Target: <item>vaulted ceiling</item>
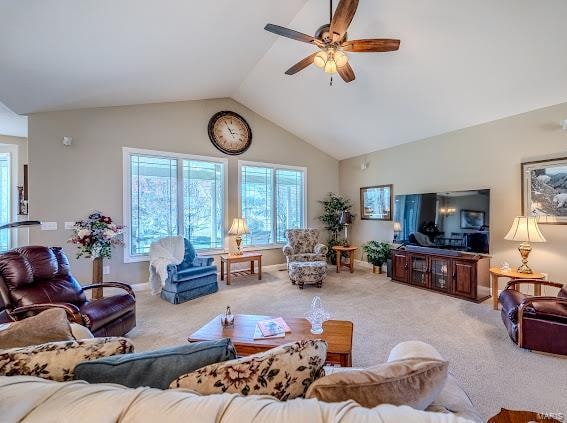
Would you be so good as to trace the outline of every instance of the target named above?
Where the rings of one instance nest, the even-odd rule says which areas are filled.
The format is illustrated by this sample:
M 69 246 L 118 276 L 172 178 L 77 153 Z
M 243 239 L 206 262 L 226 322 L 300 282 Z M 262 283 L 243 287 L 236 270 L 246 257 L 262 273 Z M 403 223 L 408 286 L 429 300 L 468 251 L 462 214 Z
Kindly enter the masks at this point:
M 287 68 L 315 50 L 310 45 L 279 38 L 262 30 L 268 21 L 310 34 L 329 19 L 327 0 L 217 0 L 213 1 L 169 0 L 0 0 L 0 99 L 13 111 L 23 114 L 49 110 L 222 97 L 231 97 L 333 156 L 342 159 L 567 101 L 567 57 L 565 53 L 567 4 L 564 0 L 361 0 L 348 38 L 398 38 L 402 40 L 399 52 L 379 54 L 349 54 L 357 79 L 348 85 L 337 77 L 330 88 L 328 76 L 313 66 L 292 77 L 283 74 Z

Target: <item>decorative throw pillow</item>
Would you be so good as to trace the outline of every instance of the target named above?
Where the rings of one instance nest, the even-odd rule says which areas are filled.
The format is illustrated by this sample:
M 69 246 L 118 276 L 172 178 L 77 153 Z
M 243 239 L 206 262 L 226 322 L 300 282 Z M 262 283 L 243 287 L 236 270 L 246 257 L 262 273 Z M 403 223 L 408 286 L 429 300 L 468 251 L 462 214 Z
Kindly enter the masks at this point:
M 98 338 L 75 341 L 55 342 L 20 348 L 16 348 L 0 351 L 0 376 L 12 376 L 23 375 L 32 376 L 59 381 L 73 380 L 75 366 L 80 362 L 120 354 L 125 354 L 133 352 L 134 348 L 131 342 L 127 338 L 113 337 L 111 338 Z
M 285 400 L 303 396 L 310 384 L 322 374 L 322 367 L 325 361 L 327 352 L 327 343 L 322 340 L 304 340 L 283 345 L 265 352 L 252 355 L 238 359 L 211 365 L 180 377 L 175 380 L 170 384 L 170 388 L 187 388 L 204 395 L 228 392 L 246 395 L 271 395 L 281 400 Z
M 7 327 L 0 331 L 0 349 L 6 349 L 36 345 L 52 342 L 75 340 L 72 334 L 71 328 L 64 310 L 59 308 L 53 308 L 44 311 L 34 316 L 22 320 L 9 323 Z
M 315 398 L 327 402 L 340 402 L 348 400 L 353 400 L 366 407 L 372 408 L 381 404 L 407 405 L 419 410 L 423 410 L 430 405 L 442 390 L 446 381 L 448 372 L 448 362 L 427 358 L 409 358 L 402 360 L 394 361 L 364 369 L 338 372 L 321 378 L 314 382 L 309 388 L 306 394 L 306 398 Z
M 167 389 L 171 381 L 180 376 L 211 364 L 236 359 L 236 354 L 230 338 L 217 341 L 208 341 L 198 342 L 161 350 L 114 356 L 79 363 L 75 368 L 75 379 L 80 379 L 92 383 L 115 383 L 134 388 L 145 386 L 161 389 Z

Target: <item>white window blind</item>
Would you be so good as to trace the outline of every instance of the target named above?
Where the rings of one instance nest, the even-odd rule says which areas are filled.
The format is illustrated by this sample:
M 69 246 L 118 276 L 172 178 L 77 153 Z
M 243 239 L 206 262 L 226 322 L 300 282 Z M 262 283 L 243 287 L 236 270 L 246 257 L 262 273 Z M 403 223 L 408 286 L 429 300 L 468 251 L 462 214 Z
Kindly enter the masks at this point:
M 129 173 L 127 177 L 129 184 L 125 192 L 125 207 L 129 208 L 125 214 L 125 222 L 129 236 L 127 240 L 127 261 L 147 256 L 151 242 L 167 236 L 182 235 L 191 241 L 195 249 L 215 249 L 224 247 L 224 207 L 225 191 L 224 183 L 225 161 L 221 159 L 194 159 L 190 156 L 164 153 L 157 154 L 134 152 L 125 149 L 125 160 L 128 164 Z
M 304 171 L 284 169 L 275 169 L 276 179 L 276 202 L 277 218 L 276 223 L 277 243 L 286 243 L 285 231 L 290 228 L 304 228 Z
M 265 245 L 273 243 L 273 215 L 272 211 L 273 203 L 273 174 L 272 169 L 263 167 L 249 166 L 241 166 L 241 193 L 242 215 L 246 220 L 250 233 L 244 239 L 244 245 Z
M 177 221 L 177 159 L 138 155 L 131 155 L 131 199 L 130 236 L 130 254 L 134 256 L 148 254 L 150 245 L 154 240 L 168 236 L 172 236 L 178 234 Z
M 250 232 L 244 239 L 244 245 L 261 246 L 286 242 L 285 231 L 292 228 L 303 228 L 305 224 L 305 169 L 274 165 L 254 164 L 240 162 L 240 187 L 241 215 L 246 219 Z

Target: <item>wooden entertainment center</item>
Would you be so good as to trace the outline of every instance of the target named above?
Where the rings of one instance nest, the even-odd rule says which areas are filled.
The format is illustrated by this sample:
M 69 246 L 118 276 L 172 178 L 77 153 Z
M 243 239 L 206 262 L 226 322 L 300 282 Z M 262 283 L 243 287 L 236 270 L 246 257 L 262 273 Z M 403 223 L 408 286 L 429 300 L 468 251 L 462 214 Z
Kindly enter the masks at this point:
M 399 249 L 391 249 L 392 270 L 390 278 L 394 281 L 425 289 L 431 290 L 475 302 L 481 302 L 490 297 L 490 257 L 463 253 L 449 250 L 421 247 L 403 247 Z

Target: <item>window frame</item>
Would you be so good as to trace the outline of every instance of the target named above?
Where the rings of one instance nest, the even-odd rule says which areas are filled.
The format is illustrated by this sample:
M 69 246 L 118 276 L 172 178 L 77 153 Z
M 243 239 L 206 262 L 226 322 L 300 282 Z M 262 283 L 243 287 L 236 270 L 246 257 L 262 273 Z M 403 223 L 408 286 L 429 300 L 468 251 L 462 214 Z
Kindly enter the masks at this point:
M 19 149 L 17 145 L 0 143 L 0 153 L 4 154 L 8 156 L 9 172 L 8 170 L 9 179 L 8 183 L 9 189 L 8 195 L 9 201 L 9 205 L 8 210 L 9 214 L 7 223 L 12 222 L 18 217 L 18 204 L 19 202 L 17 186 L 19 183 L 19 171 L 18 167 L 19 161 Z M 8 237 L 8 249 L 7 251 L 18 246 L 21 241 L 16 228 L 15 228 L 5 230 Z
M 273 242 L 269 244 L 251 245 L 243 246 L 243 250 L 257 250 L 281 248 L 286 242 L 277 242 L 277 207 L 276 170 L 294 170 L 303 172 L 303 218 L 304 226 L 307 227 L 308 205 L 307 201 L 308 195 L 308 171 L 307 167 L 301 166 L 285 165 L 272 163 L 240 160 L 238 162 L 238 217 L 242 217 L 242 167 L 245 166 L 268 168 L 272 169 L 272 227 L 271 229 Z
M 182 160 L 192 160 L 223 164 L 223 246 L 218 248 L 197 249 L 198 253 L 209 254 L 217 254 L 226 251 L 228 244 L 227 230 L 228 220 L 228 159 L 224 158 L 153 150 L 127 147 L 123 147 L 123 167 L 122 171 L 123 177 L 123 224 L 125 225 L 124 232 L 123 263 L 130 263 L 149 261 L 149 255 L 132 255 L 130 251 L 131 206 L 131 185 L 130 158 L 133 155 L 138 155 L 151 156 L 178 160 L 177 167 L 177 185 L 183 187 L 183 171 Z M 178 223 L 178 232 L 183 231 L 183 219 L 179 219 L 183 212 L 183 191 L 178 189 L 177 195 L 178 213 L 177 217 Z

